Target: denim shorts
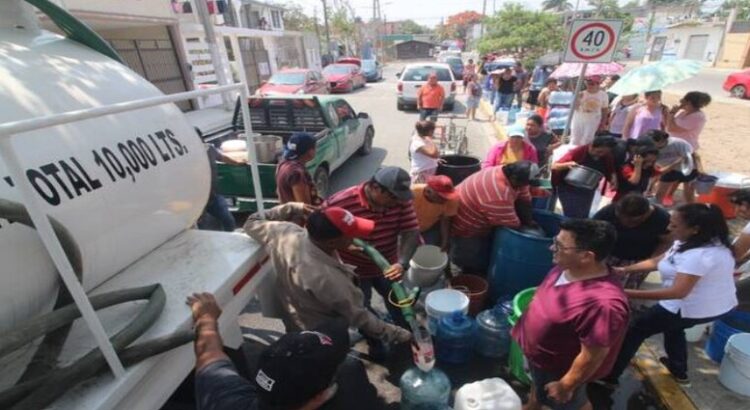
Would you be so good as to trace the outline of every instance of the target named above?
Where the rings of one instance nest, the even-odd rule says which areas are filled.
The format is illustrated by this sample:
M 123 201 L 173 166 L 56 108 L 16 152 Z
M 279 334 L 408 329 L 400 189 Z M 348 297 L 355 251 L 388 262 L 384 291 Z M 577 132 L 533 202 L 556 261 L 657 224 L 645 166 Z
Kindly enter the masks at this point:
M 588 401 L 586 390 L 586 384 L 579 386 L 573 393 L 571 400 L 565 403 L 558 403 L 548 397 L 545 387 L 547 384 L 559 380 L 561 377 L 530 365 L 530 369 L 537 401 L 541 405 L 547 406 L 554 410 L 577 410 L 584 406 Z

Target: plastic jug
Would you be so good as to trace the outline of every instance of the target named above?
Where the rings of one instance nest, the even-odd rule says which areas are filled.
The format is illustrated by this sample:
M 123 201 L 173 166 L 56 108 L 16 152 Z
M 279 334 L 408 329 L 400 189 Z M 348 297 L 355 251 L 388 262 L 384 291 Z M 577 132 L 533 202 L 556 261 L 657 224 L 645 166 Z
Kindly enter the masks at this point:
M 520 410 L 522 406 L 521 400 L 508 383 L 499 378 L 491 378 L 464 385 L 456 392 L 454 410 Z
M 508 317 L 512 312 L 512 305 L 509 300 L 490 309 L 484 311 L 479 314 L 476 319 L 477 325 L 477 334 L 475 346 L 475 351 L 481 355 L 486 357 L 497 358 L 507 356 L 510 343 L 510 331 L 511 327 L 508 321 Z
M 476 324 L 471 318 L 460 312 L 455 312 L 441 318 L 438 324 L 436 342 L 436 354 L 437 360 L 448 363 L 459 364 L 466 363 L 470 358 L 472 353 L 475 340 L 476 330 Z
M 511 108 L 508 113 L 507 120 L 507 124 L 510 125 L 515 124 L 516 121 L 516 117 L 519 111 L 519 109 L 515 107 L 511 107 Z
M 400 409 L 405 410 L 440 409 L 447 407 L 451 391 L 451 385 L 449 379 L 443 372 L 438 369 L 434 369 L 428 372 L 425 372 L 415 367 L 406 371 L 402 376 L 399 384 L 402 395 Z

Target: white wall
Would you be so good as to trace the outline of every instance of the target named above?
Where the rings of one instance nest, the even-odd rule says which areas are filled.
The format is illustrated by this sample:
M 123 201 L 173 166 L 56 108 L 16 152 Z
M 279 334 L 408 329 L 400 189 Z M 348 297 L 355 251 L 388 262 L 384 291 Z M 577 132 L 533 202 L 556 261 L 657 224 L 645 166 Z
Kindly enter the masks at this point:
M 174 18 L 175 14 L 172 11 L 169 0 L 55 0 L 56 3 L 71 11 L 77 10 L 109 14 L 108 13 L 123 15 L 140 16 L 146 16 L 154 18 Z
M 702 61 L 707 62 L 713 62 L 717 57 L 722 39 L 722 35 L 724 30 L 724 26 L 693 26 L 691 27 L 683 27 L 669 28 L 666 33 L 667 39 L 665 50 L 674 50 L 676 54 L 677 58 L 685 58 L 685 56 L 691 35 L 708 35 L 707 45 L 702 57 Z

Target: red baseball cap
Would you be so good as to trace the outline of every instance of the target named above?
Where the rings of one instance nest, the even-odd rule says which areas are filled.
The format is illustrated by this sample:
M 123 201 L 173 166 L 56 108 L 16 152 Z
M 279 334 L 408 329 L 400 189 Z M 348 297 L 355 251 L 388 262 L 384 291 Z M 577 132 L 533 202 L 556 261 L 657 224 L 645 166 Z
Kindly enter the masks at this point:
M 454 200 L 458 198 L 458 193 L 455 189 L 452 180 L 448 176 L 442 175 L 435 175 L 427 178 L 427 186 L 429 187 L 439 195 L 447 200 Z
M 346 236 L 358 238 L 370 236 L 375 226 L 375 222 L 373 220 L 357 217 L 345 209 L 338 207 L 329 207 L 322 211 L 328 220 Z

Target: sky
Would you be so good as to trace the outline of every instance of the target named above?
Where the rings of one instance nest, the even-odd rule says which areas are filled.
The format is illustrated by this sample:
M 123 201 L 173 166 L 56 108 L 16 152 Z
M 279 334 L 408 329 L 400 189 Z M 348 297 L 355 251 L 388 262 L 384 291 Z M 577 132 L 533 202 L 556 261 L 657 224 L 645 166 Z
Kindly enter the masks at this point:
M 422 25 L 433 27 L 439 23 L 442 18 L 467 10 L 474 10 L 481 13 L 484 0 L 380 0 L 383 14 L 388 21 L 411 19 Z M 348 0 L 354 8 L 357 15 L 368 21 L 373 15 L 373 0 Z M 299 4 L 303 6 L 308 15 L 312 15 L 316 6 L 318 13 L 322 15 L 322 0 L 287 0 L 286 2 Z M 487 14 L 493 14 L 493 8 L 501 9 L 503 4 L 514 0 L 487 0 Z M 528 9 L 540 9 L 543 0 L 518 0 L 514 2 L 523 3 Z M 588 0 L 579 0 L 581 9 L 587 8 Z M 337 0 L 326 0 L 330 5 L 334 5 Z M 620 5 L 624 5 L 629 0 L 619 0 Z M 576 0 L 568 0 L 575 6 Z M 709 0 L 708 3 L 714 3 L 718 0 Z

